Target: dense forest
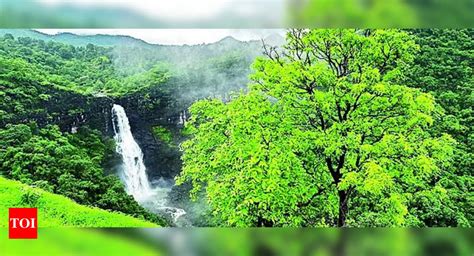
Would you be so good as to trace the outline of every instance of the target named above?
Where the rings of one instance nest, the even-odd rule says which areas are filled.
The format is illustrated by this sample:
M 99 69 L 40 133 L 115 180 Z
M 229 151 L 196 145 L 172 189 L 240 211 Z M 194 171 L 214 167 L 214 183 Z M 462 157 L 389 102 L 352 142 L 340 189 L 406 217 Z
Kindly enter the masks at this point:
M 89 43 L 83 46 L 74 46 L 69 44 L 24 37 L 15 38 L 12 34 L 25 33 L 33 36 L 42 34 L 19 30 L 13 30 L 0 38 L 0 120 L 2 149 L 0 153 L 2 161 L 1 172 L 3 176 L 56 193 L 67 196 L 79 203 L 122 212 L 163 224 L 162 220 L 142 208 L 131 196 L 126 194 L 123 186 L 115 175 L 109 175 L 112 164 L 116 161 L 114 140 L 104 127 L 108 124 L 103 118 L 113 102 L 121 99 L 136 105 L 137 110 L 146 114 L 157 109 L 174 114 L 184 109 L 196 99 L 211 95 L 227 95 L 229 88 L 244 88 L 253 56 L 257 53 L 257 46 L 238 42 L 230 38 L 224 40 L 215 45 L 202 46 L 195 50 L 185 47 L 178 57 L 166 46 L 155 54 L 148 44 L 138 48 L 134 45 L 118 45 L 114 47 L 101 47 Z M 165 150 L 177 150 L 171 139 L 171 131 L 157 124 L 150 129 L 154 136 L 166 143 Z M 197 60 L 191 66 L 189 62 L 191 58 Z M 165 50 L 167 54 L 159 54 Z
M 18 30 L 2 31 L 0 38 L 0 176 L 67 197 L 80 204 L 123 213 L 162 225 L 171 225 L 170 220 L 145 208 L 129 195 L 114 168 L 119 162 L 110 121 L 112 105 L 120 103 L 128 112 L 132 130 L 144 152 L 148 175 L 153 178 L 177 178 L 172 197 L 192 209 L 192 199 L 197 200 L 195 225 L 240 226 L 353 226 L 357 227 L 388 226 L 472 226 L 474 197 L 472 189 L 473 151 L 473 30 L 317 30 L 289 30 L 284 45 L 254 41 L 242 42 L 227 37 L 217 43 L 191 46 L 171 46 L 153 45 L 129 38 L 118 40 L 114 37 L 63 35 L 56 40 L 35 32 Z

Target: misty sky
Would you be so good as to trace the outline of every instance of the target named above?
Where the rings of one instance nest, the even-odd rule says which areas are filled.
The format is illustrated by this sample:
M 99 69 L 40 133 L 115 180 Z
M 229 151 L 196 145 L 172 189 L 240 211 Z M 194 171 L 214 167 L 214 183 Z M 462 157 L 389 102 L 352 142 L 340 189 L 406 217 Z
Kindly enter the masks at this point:
M 285 0 L 170 0 L 80 0 L 31 0 L 41 4 L 46 8 L 54 8 L 58 7 L 70 9 L 95 10 L 124 10 L 158 22 L 164 21 L 168 24 L 189 24 L 185 27 L 195 27 L 195 23 L 202 24 L 211 24 L 206 27 L 219 27 L 219 24 L 234 24 L 230 27 L 242 27 L 242 24 L 249 24 L 249 20 L 254 27 L 269 27 L 264 25 L 274 24 L 272 27 L 280 27 L 279 25 L 283 19 L 284 15 Z
M 108 34 L 113 35 L 126 35 L 141 39 L 149 43 L 157 44 L 178 45 L 189 44 L 189 45 L 205 43 L 213 43 L 227 36 L 231 36 L 242 41 L 255 40 L 259 40 L 273 34 L 279 34 L 283 36 L 285 34 L 285 30 L 279 29 L 37 29 L 37 31 L 49 34 L 56 34 L 62 32 L 68 32 L 81 35 Z
M 69 5 L 87 7 L 115 7 L 124 8 L 136 11 L 150 17 L 175 18 L 178 14 L 180 19 L 192 19 L 196 18 L 205 19 L 217 15 L 230 8 L 237 12 L 244 14 L 251 14 L 253 8 L 256 4 L 263 3 L 267 8 L 271 6 L 283 6 L 283 0 L 172 0 L 136 0 L 132 1 L 122 0 L 35 0 L 46 5 L 54 6 L 67 4 Z M 272 14 L 276 15 L 277 13 Z

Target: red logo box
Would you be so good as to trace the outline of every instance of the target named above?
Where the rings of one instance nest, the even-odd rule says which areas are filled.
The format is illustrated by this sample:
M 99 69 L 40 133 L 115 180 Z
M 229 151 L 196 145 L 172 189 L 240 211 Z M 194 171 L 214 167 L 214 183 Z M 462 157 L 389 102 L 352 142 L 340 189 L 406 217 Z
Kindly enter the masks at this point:
M 37 239 L 37 208 L 9 208 L 9 239 Z

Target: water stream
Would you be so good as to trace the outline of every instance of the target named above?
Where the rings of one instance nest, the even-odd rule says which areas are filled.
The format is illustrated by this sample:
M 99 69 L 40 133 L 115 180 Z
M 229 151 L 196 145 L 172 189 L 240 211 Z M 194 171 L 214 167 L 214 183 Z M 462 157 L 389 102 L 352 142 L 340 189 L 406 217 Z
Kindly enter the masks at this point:
M 116 152 L 122 156 L 122 165 L 119 173 L 122 181 L 124 182 L 127 193 L 133 196 L 141 205 L 154 213 L 167 216 L 178 226 L 186 225 L 186 221 L 182 217 L 187 214 L 183 209 L 170 206 L 168 200 L 168 195 L 172 187 L 160 181 L 152 182 L 157 185 L 151 185 L 146 172 L 146 168 L 143 159 L 143 154 L 141 149 L 135 140 L 132 134 L 128 118 L 124 109 L 122 106 L 114 104 L 112 110 L 112 120 L 114 132 L 114 137 L 116 144 Z

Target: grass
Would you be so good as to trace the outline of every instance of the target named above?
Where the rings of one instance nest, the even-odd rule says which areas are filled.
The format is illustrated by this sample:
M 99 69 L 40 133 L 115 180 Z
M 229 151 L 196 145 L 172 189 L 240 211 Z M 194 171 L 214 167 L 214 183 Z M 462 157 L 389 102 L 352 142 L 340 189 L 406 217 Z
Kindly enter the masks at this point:
M 0 254 L 9 256 L 16 255 L 20 256 L 27 255 L 105 255 L 162 255 L 161 249 L 147 243 L 139 239 L 135 239 L 129 236 L 113 234 L 94 229 L 66 228 L 38 228 L 38 239 L 30 239 L 26 240 L 20 239 L 8 239 L 8 228 L 0 228 Z
M 112 212 L 97 208 L 80 205 L 68 198 L 39 189 L 28 186 L 19 182 L 10 180 L 0 177 L 0 221 L 0 227 L 8 227 L 8 208 L 12 208 L 33 207 L 38 208 L 38 227 L 134 227 L 158 227 L 153 223 L 135 218 L 122 213 Z

